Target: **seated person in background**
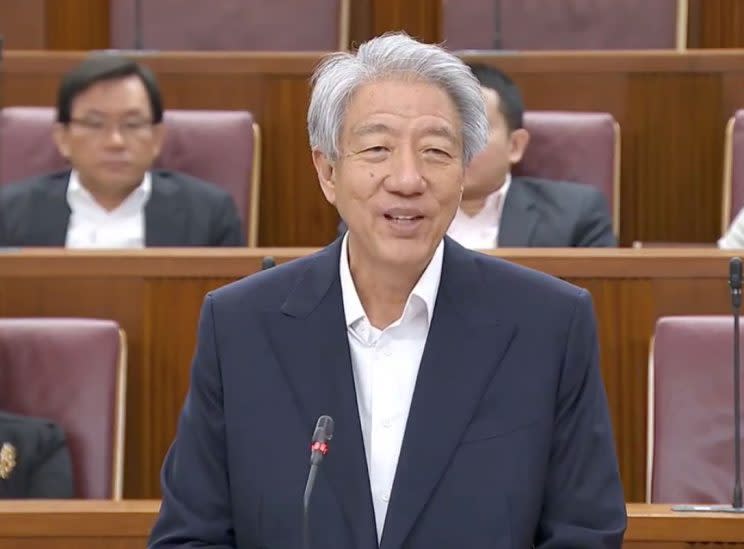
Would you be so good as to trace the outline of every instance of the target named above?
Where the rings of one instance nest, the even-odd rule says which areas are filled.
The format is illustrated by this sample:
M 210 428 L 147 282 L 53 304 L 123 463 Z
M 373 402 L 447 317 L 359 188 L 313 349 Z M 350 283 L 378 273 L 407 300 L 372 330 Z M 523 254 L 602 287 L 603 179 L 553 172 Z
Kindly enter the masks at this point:
M 227 193 L 213 185 L 184 174 L 151 169 L 164 140 L 162 97 L 152 72 L 132 61 L 112 54 L 99 54 L 89 58 L 63 77 L 58 93 L 57 116 L 53 136 L 60 153 L 70 161 L 73 170 L 39 176 L 0 188 L 0 246 L 65 246 L 69 248 L 137 248 L 156 246 L 244 246 L 244 235 L 235 204 Z
M 74 497 L 71 460 L 62 430 L 54 424 L 46 420 L 0 412 L 0 499 L 43 498 L 70 498 Z
M 461 203 L 447 234 L 466 247 L 474 249 L 485 249 L 499 247 L 610 247 L 618 245 L 612 231 L 612 219 L 603 193 L 585 184 L 543 180 L 530 177 L 511 177 L 510 169 L 520 161 L 528 145 L 529 135 L 523 124 L 523 103 L 519 89 L 507 75 L 496 69 L 479 65 L 471 65 L 471 70 L 480 83 L 485 98 L 490 130 L 487 147 L 473 158 L 467 172 Z
M 723 237 L 718 240 L 718 247 L 721 249 L 744 249 L 744 209 L 740 210 Z

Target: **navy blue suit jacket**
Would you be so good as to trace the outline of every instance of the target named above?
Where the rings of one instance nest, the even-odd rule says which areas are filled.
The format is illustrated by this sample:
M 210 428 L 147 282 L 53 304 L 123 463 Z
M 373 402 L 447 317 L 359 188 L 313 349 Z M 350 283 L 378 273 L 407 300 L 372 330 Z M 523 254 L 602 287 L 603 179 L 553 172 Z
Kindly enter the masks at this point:
M 625 508 L 603 385 L 600 376 L 594 316 L 588 292 L 556 279 L 464 248 L 447 238 L 439 291 L 413 397 L 380 547 L 384 549 L 488 548 L 620 548 L 625 525 Z M 318 253 L 249 277 L 209 294 L 203 307 L 190 387 L 174 442 L 163 465 L 161 513 L 151 536 L 150 547 L 189 547 L 294 549 L 301 547 L 301 503 L 309 465 L 309 441 L 318 415 L 330 414 L 337 426 L 330 452 L 322 464 L 311 503 L 311 533 L 314 549 L 375 549 L 378 545 L 344 317 L 339 271 L 340 240 Z

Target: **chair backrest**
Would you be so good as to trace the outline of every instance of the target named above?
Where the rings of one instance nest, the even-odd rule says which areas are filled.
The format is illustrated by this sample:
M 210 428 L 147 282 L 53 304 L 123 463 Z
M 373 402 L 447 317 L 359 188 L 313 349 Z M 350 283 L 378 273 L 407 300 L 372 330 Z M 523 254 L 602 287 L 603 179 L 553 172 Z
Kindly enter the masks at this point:
M 686 45 L 687 21 L 687 0 L 443 0 L 444 43 L 451 49 L 550 50 L 601 49 L 684 49 Z
M 735 112 L 728 122 L 726 127 L 724 157 L 722 205 L 721 234 L 725 234 L 729 226 L 739 212 L 744 206 L 744 108 Z
M 347 48 L 349 40 L 349 0 L 209 0 L 208 5 L 202 0 L 164 0 L 150 1 L 128 0 L 110 0 L 111 47 L 130 49 L 181 50 L 222 50 L 327 51 Z
M 9 412 L 48 419 L 57 423 L 64 430 L 72 457 L 76 497 L 92 499 L 122 499 L 124 422 L 125 418 L 126 346 L 123 334 L 116 322 L 104 320 L 49 318 L 4 319 L 0 320 L 0 367 L 3 386 L 1 390 L 3 408 Z
M 169 110 L 165 112 L 166 138 L 161 152 L 153 167 L 178 171 L 206 180 L 224 189 L 233 197 L 246 228 L 248 246 L 257 246 L 260 184 L 260 131 L 250 112 L 236 111 Z M 0 113 L 0 185 L 35 175 L 68 168 L 66 160 L 59 155 L 51 135 L 55 114 L 51 107 L 5 107 Z
M 657 323 L 649 363 L 647 498 L 649 502 L 730 503 L 733 485 L 733 406 L 732 371 L 733 319 L 728 316 L 682 316 L 661 318 Z
M 527 111 L 524 117 L 524 124 L 531 137 L 522 161 L 513 168 L 513 174 L 537 177 L 548 179 L 570 181 L 592 185 L 605 194 L 612 213 L 614 234 L 619 235 L 620 177 L 620 127 L 611 114 L 604 113 L 543 111 Z

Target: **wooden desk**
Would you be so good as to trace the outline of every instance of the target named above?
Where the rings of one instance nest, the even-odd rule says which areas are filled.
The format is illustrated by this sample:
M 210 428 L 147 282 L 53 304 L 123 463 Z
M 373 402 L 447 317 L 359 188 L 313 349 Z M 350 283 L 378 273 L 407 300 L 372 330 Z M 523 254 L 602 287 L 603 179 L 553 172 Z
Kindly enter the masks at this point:
M 189 367 L 195 341 L 198 315 L 205 292 L 258 270 L 262 256 L 272 254 L 280 262 L 309 252 L 305 249 L 191 250 L 144 250 L 137 252 L 97 252 L 31 251 L 0 254 L 0 316 L 84 316 L 116 319 L 128 333 L 129 355 L 125 474 L 125 497 L 160 497 L 158 475 L 163 457 L 172 440 L 180 408 L 189 383 Z M 646 449 L 647 362 L 649 342 L 657 317 L 676 314 L 727 314 L 729 310 L 727 278 L 729 254 L 714 249 L 680 250 L 532 250 L 500 250 L 501 256 L 569 280 L 588 289 L 593 294 L 599 325 L 602 368 L 615 430 L 626 498 L 630 501 L 644 501 Z
M 713 242 L 720 236 L 721 190 L 725 122 L 737 108 L 744 107 L 744 50 L 706 51 L 510 53 L 469 58 L 499 67 L 511 74 L 522 88 L 528 109 L 610 111 L 620 123 L 622 133 L 621 238 L 626 246 L 634 240 L 657 241 Z M 220 53 L 144 53 L 138 56 L 158 74 L 167 107 L 190 109 L 245 109 L 254 112 L 263 130 L 259 243 L 264 246 L 322 246 L 333 238 L 338 220 L 335 210 L 324 202 L 311 161 L 305 124 L 309 95 L 308 78 L 322 54 L 224 52 Z M 83 52 L 67 53 L 8 51 L 3 61 L 0 86 L 0 105 L 54 105 L 60 75 L 87 55 Z
M 42 501 L 0 502 L 0 549 L 143 549 L 159 508 L 158 500 L 132 500 L 120 502 L 96 501 Z M 744 548 L 744 516 L 672 513 L 667 505 L 628 504 L 629 519 L 624 546 L 630 549 L 677 549 L 699 547 L 713 543 L 722 544 L 731 549 Z
M 674 549 L 707 547 L 711 544 L 718 544 L 729 549 L 744 549 L 744 515 L 704 513 L 686 513 L 672 512 L 669 505 L 628 504 L 628 525 L 623 546 L 629 549 Z
M 143 549 L 146 545 L 149 534 L 159 509 L 159 500 L 133 500 L 116 502 L 95 500 L 59 501 L 30 500 L 26 501 L 0 501 L 0 549 Z

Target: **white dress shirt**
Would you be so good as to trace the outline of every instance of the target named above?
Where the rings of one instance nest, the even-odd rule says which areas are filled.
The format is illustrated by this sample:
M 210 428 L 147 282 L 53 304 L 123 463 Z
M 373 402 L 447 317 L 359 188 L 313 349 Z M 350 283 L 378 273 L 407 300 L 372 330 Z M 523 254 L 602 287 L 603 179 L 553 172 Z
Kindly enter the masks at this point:
M 67 189 L 66 198 L 71 211 L 66 238 L 66 248 L 141 248 L 145 247 L 145 221 L 144 208 L 150 196 L 152 186 L 150 172 L 146 173 L 141 184 L 114 210 L 108 211 L 100 205 L 91 194 L 80 182 L 77 171 L 72 171 Z
M 449 236 L 465 247 L 471 249 L 492 249 L 498 247 L 498 237 L 504 202 L 511 182 L 511 175 L 507 174 L 505 182 L 499 189 L 488 196 L 483 209 L 471 217 L 459 208 L 447 232 Z
M 417 376 L 433 313 L 440 282 L 443 258 L 443 241 L 439 244 L 429 264 L 409 295 L 401 317 L 383 330 L 377 329 L 370 324 L 360 300 L 348 266 L 348 233 L 343 237 L 340 261 L 340 279 L 359 414 L 365 449 L 378 538 L 381 539 L 386 514 Z
M 719 239 L 718 243 L 718 247 L 722 249 L 740 249 L 744 248 L 744 207 L 738 213 L 726 232 L 724 236 Z

